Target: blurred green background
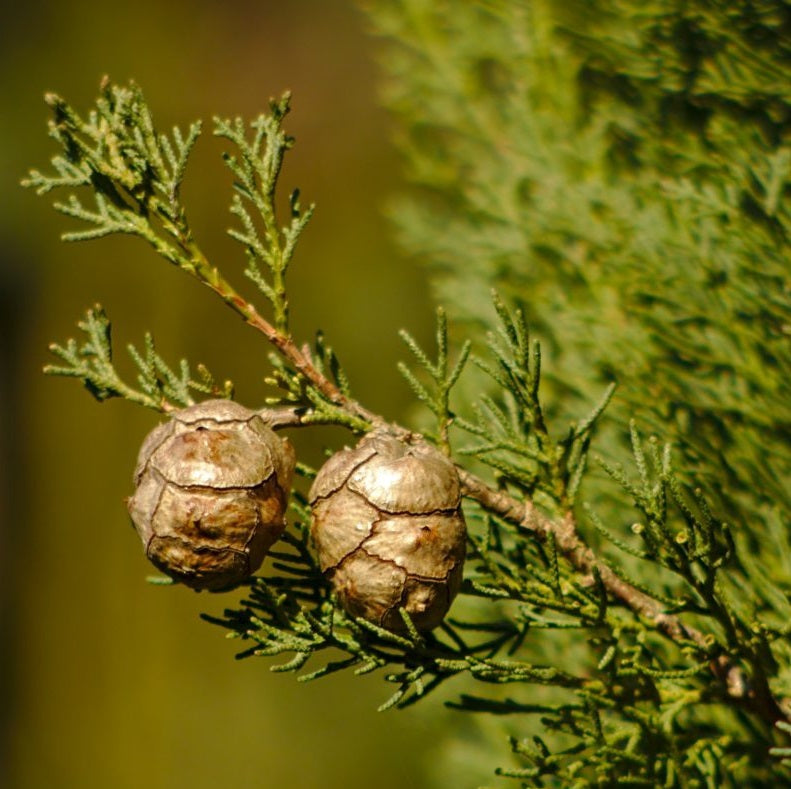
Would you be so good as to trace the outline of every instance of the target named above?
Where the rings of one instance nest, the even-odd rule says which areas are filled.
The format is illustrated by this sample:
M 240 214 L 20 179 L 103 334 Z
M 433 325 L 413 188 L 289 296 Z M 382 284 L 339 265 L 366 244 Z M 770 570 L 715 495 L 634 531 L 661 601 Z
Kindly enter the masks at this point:
M 143 87 L 160 127 L 218 114 L 253 116 L 285 88 L 293 91 L 293 112 L 287 128 L 298 140 L 284 171 L 283 187 L 300 186 L 305 201 L 315 200 L 319 207 L 298 251 L 291 281 L 294 334 L 305 341 L 321 326 L 343 359 L 360 399 L 389 417 L 403 419 L 409 396 L 394 367 L 402 352 L 396 330 L 403 326 L 425 339 L 432 316 L 422 273 L 394 251 L 381 210 L 386 197 L 401 188 L 386 115 L 376 104 L 376 42 L 367 36 L 363 16 L 347 0 L 218 3 L 206 0 L 122 3 L 29 1 L 3 16 L 0 51 L 6 106 L 0 118 L 0 195 L 0 466 L 0 786 L 22 789 L 45 787 L 370 787 L 426 786 L 422 771 L 437 728 L 451 722 L 435 697 L 418 710 L 377 715 L 375 708 L 391 690 L 380 678 L 340 677 L 302 686 L 290 675 L 271 674 L 267 660 L 233 661 L 239 643 L 197 618 L 201 611 L 217 613 L 236 598 L 147 585 L 148 567 L 123 507 L 139 443 L 158 417 L 121 401 L 98 404 L 76 382 L 42 376 L 49 342 L 76 335 L 75 323 L 93 302 L 102 302 L 111 317 L 121 368 L 130 371 L 122 349 L 151 329 L 166 359 L 188 358 L 237 383 L 238 400 L 252 406 L 262 401 L 267 347 L 206 290 L 165 264 L 136 239 L 113 239 L 72 246 L 58 240 L 70 222 L 17 184 L 29 167 L 45 167 L 55 148 L 46 135 L 43 91 L 53 89 L 84 110 L 93 101 L 103 73 L 120 82 L 133 78 Z M 242 251 L 223 234 L 228 226 L 229 178 L 217 156 L 222 146 L 207 133 L 199 144 L 184 189 L 201 244 L 236 283 L 244 287 Z M 295 439 L 304 460 L 319 461 L 322 441 L 337 447 L 347 436 L 329 431 Z

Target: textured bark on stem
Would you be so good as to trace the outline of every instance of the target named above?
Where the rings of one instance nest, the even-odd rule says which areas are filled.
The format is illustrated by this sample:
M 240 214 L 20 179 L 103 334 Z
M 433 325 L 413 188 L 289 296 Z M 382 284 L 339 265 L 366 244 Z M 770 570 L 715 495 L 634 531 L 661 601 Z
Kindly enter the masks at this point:
M 532 502 L 519 500 L 501 491 L 494 490 L 477 477 L 457 466 L 464 495 L 477 501 L 487 510 L 514 524 L 543 536 L 553 535 L 558 549 L 579 572 L 593 579 L 594 571 L 598 572 L 601 581 L 608 592 L 636 614 L 649 620 L 665 635 L 676 642 L 691 642 L 704 649 L 710 649 L 710 639 L 702 632 L 686 625 L 676 616 L 665 612 L 659 602 L 622 579 L 587 546 L 578 534 L 573 516 L 569 513 L 559 520 L 553 520 L 540 513 Z M 711 661 L 710 667 L 715 677 L 722 682 L 728 695 L 746 706 L 772 724 L 786 718 L 763 678 L 751 681 L 740 666 L 735 664 L 732 657 L 722 654 Z

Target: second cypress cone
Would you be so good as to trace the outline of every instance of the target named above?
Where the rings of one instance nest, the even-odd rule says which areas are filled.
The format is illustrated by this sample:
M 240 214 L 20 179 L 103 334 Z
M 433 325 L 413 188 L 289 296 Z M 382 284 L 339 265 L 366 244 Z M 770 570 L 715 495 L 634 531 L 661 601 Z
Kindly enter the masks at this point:
M 312 508 L 311 533 L 323 572 L 330 579 L 346 612 L 396 632 L 405 630 L 405 623 L 398 609 L 403 606 L 418 630 L 428 631 L 441 623 L 461 585 L 466 546 L 466 529 L 461 507 L 460 483 L 453 463 L 426 442 L 407 444 L 380 430 L 365 436 L 355 448 L 339 451 L 320 469 L 309 494 Z

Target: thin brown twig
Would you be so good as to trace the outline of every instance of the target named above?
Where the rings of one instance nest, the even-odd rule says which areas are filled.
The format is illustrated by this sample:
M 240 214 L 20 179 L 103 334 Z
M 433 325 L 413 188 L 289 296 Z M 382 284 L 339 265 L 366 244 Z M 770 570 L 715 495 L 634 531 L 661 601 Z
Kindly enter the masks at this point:
M 221 276 L 217 268 L 211 265 L 197 246 L 189 244 L 184 246 L 189 253 L 200 280 L 220 296 L 223 301 L 243 318 L 248 325 L 262 333 L 281 355 L 291 363 L 299 374 L 303 375 L 318 391 L 334 404 L 352 415 L 372 424 L 380 424 L 386 422 L 383 418 L 367 410 L 359 403 L 343 394 L 337 386 L 319 371 L 313 363 L 306 349 L 300 349 L 291 336 L 282 333 L 259 313 L 255 306 L 241 296 L 228 281 Z

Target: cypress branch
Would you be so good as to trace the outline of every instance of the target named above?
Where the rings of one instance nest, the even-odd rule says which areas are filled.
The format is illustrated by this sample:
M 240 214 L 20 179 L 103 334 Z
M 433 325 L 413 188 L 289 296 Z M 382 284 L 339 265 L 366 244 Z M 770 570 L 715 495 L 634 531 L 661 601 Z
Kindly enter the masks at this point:
M 396 608 L 404 625 L 396 632 L 345 612 L 312 553 L 305 497 L 294 497 L 294 522 L 271 557 L 266 576 L 249 580 L 239 606 L 209 620 L 245 643 L 238 657 L 276 658 L 271 670 L 309 681 L 344 670 L 360 675 L 379 672 L 392 691 L 380 709 L 407 707 L 458 675 L 491 688 L 491 697 L 462 696 L 458 708 L 504 716 L 536 716 L 544 737 L 511 741 L 525 768 L 499 770 L 502 776 L 575 785 L 590 778 L 606 785 L 715 785 L 731 767 L 757 781 L 786 774 L 789 686 L 782 672 L 787 655 L 787 579 L 755 581 L 748 601 L 733 592 L 762 572 L 745 536 L 730 521 L 744 517 L 746 494 L 722 493 L 705 472 L 701 484 L 691 484 L 707 453 L 737 420 L 753 431 L 784 422 L 741 402 L 745 392 L 782 394 L 786 387 L 775 359 L 762 357 L 762 366 L 724 331 L 730 306 L 710 318 L 704 302 L 673 318 L 675 300 L 647 277 L 636 282 L 633 302 L 616 304 L 614 323 L 639 322 L 628 342 L 650 348 L 653 375 L 667 375 L 675 421 L 699 420 L 705 429 L 686 443 L 672 418 L 669 431 L 682 460 L 677 470 L 668 442 L 641 439 L 643 431 L 663 433 L 658 410 L 642 409 L 627 431 L 637 478 L 609 459 L 601 463 L 617 492 L 591 481 L 587 453 L 604 432 L 608 458 L 618 446 L 602 416 L 613 401 L 615 373 L 641 366 L 618 339 L 584 308 L 580 319 L 596 327 L 594 340 L 620 354 L 617 365 L 598 356 L 576 366 L 606 381 L 604 394 L 583 419 L 566 419 L 567 405 L 589 389 L 565 368 L 564 352 L 585 356 L 586 342 L 536 314 L 536 306 L 495 295 L 482 324 L 489 330 L 480 350 L 468 339 L 454 350 L 445 310 L 437 311 L 436 357 L 402 333 L 417 367 L 399 366 L 414 394 L 435 416 L 434 431 L 425 437 L 374 412 L 358 401 L 334 351 L 320 331 L 312 348 L 290 334 L 286 273 L 311 212 L 292 193 L 287 226 L 281 227 L 275 209 L 280 168 L 294 141 L 282 129 L 290 101 L 286 95 L 253 121 L 215 119 L 215 132 L 234 148 L 223 157 L 234 179 L 231 211 L 239 225 L 228 232 L 244 247 L 248 277 L 268 304 L 269 318 L 231 285 L 195 242 L 180 189 L 201 124 L 159 135 L 139 88 L 103 82 L 95 109 L 84 119 L 60 97 L 50 96 L 53 136 L 62 149 L 49 176 L 33 170 L 26 184 L 42 195 L 63 188 L 70 194 L 55 208 L 84 225 L 67 237 L 86 241 L 117 233 L 140 236 L 164 259 L 208 287 L 273 347 L 268 380 L 280 390 L 259 413 L 277 430 L 333 423 L 358 434 L 383 429 L 407 444 L 429 439 L 452 457 L 456 427 L 472 436 L 471 445 L 457 450 L 455 460 L 470 527 L 468 574 L 462 586 L 462 612 L 432 632 L 421 632 L 404 606 Z M 486 248 L 518 239 L 528 215 L 508 202 L 520 194 L 536 210 L 529 220 L 547 235 L 531 239 L 531 250 L 554 260 L 569 295 L 600 295 L 643 255 L 665 261 L 673 237 L 686 252 L 715 236 L 723 216 L 740 227 L 739 254 L 783 239 L 787 210 L 782 198 L 789 160 L 779 149 L 763 161 L 736 156 L 740 196 L 691 175 L 720 167 L 687 138 L 673 156 L 657 141 L 651 150 L 669 156 L 661 188 L 671 220 L 650 211 L 649 159 L 630 165 L 632 193 L 613 187 L 612 195 L 588 178 L 555 215 L 530 196 L 530 189 L 553 192 L 550 175 L 584 163 L 579 150 L 558 152 L 539 128 L 530 139 L 551 161 L 517 157 L 529 174 L 504 197 L 481 212 L 471 210 L 479 196 L 463 192 L 460 219 L 492 233 L 476 240 Z M 166 364 L 148 334 L 141 349 L 129 347 L 138 372 L 136 387 L 125 382 L 114 367 L 109 321 L 99 306 L 79 325 L 88 339 L 51 348 L 63 363 L 47 371 L 80 379 L 99 400 L 117 397 L 167 413 L 203 397 L 232 396 L 231 383 L 219 385 L 205 368 Z M 514 19 L 525 29 L 532 14 L 508 4 L 473 3 L 464 12 L 530 60 L 535 43 L 511 39 Z M 767 497 L 756 511 L 776 503 L 775 519 L 760 526 L 777 540 L 783 494 L 774 498 L 787 456 L 779 452 L 777 479 L 756 470 L 760 452 L 746 449 L 747 478 L 767 481 Z M 638 134 L 614 122 L 578 131 L 598 155 L 609 152 L 613 168 L 628 152 L 604 139 L 602 129 Z M 772 292 L 766 302 L 773 326 L 783 317 L 775 256 L 767 272 L 749 271 Z M 638 550 L 619 536 L 611 500 L 637 509 Z M 463 123 L 483 140 L 497 126 L 474 104 L 465 104 Z M 449 78 L 458 66 L 440 39 L 423 42 Z M 516 80 L 517 107 L 536 90 L 508 73 L 496 77 L 479 61 L 480 79 Z M 626 402 L 653 401 L 651 378 L 627 384 Z M 599 46 L 570 28 L 562 36 L 568 52 Z M 694 385 L 671 373 L 673 364 L 712 372 Z M 735 294 L 741 310 L 764 299 L 756 285 Z M 534 322 L 548 339 L 549 364 L 527 327 Z M 477 402 L 468 406 L 458 395 L 470 375 Z M 671 324 L 679 336 L 673 345 L 651 333 Z M 414 10 L 429 32 L 438 21 L 429 8 Z M 584 60 L 586 69 L 605 68 L 614 50 L 605 48 L 601 62 Z M 604 560 L 610 544 L 624 550 L 624 562 Z M 583 499 L 595 532 L 588 534 L 578 511 Z M 721 369 L 740 381 L 730 391 L 715 372 Z M 625 62 L 638 69 L 630 43 L 621 41 Z M 541 701 L 520 701 L 517 692 L 526 684 Z M 621 236 L 599 223 L 595 211 L 603 211 Z M 582 61 L 557 64 L 566 79 Z M 514 698 L 498 696 L 498 685 L 515 686 Z M 495 156 L 507 160 L 514 152 L 495 144 Z M 761 221 L 744 216 L 746 199 Z M 298 473 L 312 479 L 314 470 L 300 465 Z M 759 56 L 755 73 L 769 68 Z M 731 452 L 724 438 L 718 456 Z M 93 196 L 91 208 L 77 192 Z M 717 134 L 714 145 L 730 150 Z

